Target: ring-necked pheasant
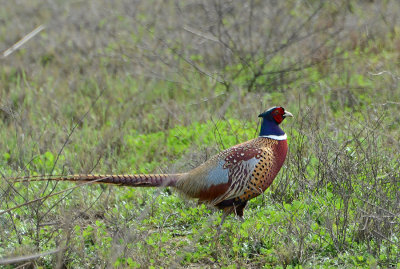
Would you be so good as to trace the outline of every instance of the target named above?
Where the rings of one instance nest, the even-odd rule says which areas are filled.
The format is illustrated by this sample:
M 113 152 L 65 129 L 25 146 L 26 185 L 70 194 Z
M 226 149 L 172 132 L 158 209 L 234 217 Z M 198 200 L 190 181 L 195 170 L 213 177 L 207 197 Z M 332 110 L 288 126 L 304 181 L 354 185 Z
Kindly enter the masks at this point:
M 186 173 L 176 174 L 150 174 L 128 175 L 78 175 L 25 178 L 31 181 L 53 180 L 62 181 L 78 181 L 82 182 L 95 181 L 99 183 L 103 183 L 137 187 L 157 187 L 170 186 L 175 188 L 189 197 L 198 199 L 199 203 L 206 203 L 223 210 L 223 215 L 220 228 L 227 214 L 234 213 L 242 218 L 244 208 L 249 200 L 261 194 L 270 186 L 283 164 L 287 153 L 287 136 L 278 125 L 287 117 L 293 117 L 293 115 L 282 107 L 273 107 L 260 114 L 262 121 L 259 137 L 224 150 L 196 168 Z

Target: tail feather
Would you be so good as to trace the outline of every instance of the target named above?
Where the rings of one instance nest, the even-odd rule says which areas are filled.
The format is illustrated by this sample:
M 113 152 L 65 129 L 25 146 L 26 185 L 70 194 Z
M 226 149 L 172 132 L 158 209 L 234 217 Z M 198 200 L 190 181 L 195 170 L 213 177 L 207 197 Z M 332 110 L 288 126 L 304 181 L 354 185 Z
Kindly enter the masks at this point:
M 88 182 L 93 181 L 94 183 L 113 184 L 122 186 L 145 187 L 160 187 L 175 186 L 177 182 L 183 174 L 149 174 L 127 175 L 103 175 L 81 174 L 77 175 L 55 176 L 35 176 L 15 178 L 11 179 L 21 182 L 40 181 L 46 181 L 50 180 L 55 181 L 67 181 L 84 182 Z

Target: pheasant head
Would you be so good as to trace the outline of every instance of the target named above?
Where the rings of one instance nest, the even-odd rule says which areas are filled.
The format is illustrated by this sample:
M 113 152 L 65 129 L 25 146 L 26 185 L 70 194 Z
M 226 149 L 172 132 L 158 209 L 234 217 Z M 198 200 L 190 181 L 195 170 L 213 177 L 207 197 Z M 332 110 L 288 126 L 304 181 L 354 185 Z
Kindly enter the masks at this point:
M 287 117 L 293 117 L 293 115 L 288 111 L 287 111 L 282 107 L 272 107 L 259 115 L 262 119 L 262 121 L 261 128 L 259 136 L 264 137 L 280 140 L 286 139 L 286 135 L 283 130 L 279 127 L 279 124 Z

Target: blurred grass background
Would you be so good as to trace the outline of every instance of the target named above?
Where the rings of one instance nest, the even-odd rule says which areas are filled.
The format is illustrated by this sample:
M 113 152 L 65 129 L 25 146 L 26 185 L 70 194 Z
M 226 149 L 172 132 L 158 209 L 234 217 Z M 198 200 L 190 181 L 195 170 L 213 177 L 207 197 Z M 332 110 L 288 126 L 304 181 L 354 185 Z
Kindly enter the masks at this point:
M 17 267 L 133 267 L 267 268 L 354 267 L 384 268 L 400 266 L 399 226 L 400 198 L 399 168 L 400 110 L 399 67 L 400 53 L 399 3 L 393 0 L 379 1 L 346 0 L 328 1 L 151 1 L 3 1 L 0 13 L 0 51 L 4 51 L 41 24 L 46 28 L 13 53 L 0 59 L 0 171 L 2 175 L 0 194 L 2 211 L 71 187 L 72 183 L 48 183 L 14 184 L 9 177 L 43 174 L 100 173 L 150 173 L 187 171 L 221 150 L 257 136 L 258 113 L 274 105 L 280 105 L 295 114 L 295 119 L 286 120 L 281 126 L 288 133 L 290 147 L 287 161 L 270 189 L 263 196 L 250 201 L 243 223 L 231 216 L 224 225 L 220 238 L 215 240 L 215 229 L 221 213 L 187 200 L 168 190 L 122 188 L 102 186 L 87 186 L 38 201 L 0 215 L 0 255 L 9 268 Z M 54 250 L 56 254 L 10 262 L 5 259 Z

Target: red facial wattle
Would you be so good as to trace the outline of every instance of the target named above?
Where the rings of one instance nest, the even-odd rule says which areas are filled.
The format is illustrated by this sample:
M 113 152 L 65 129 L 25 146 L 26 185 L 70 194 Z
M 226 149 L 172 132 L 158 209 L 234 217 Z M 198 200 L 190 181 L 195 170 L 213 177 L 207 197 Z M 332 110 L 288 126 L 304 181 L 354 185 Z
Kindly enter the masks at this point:
M 284 112 L 285 113 L 283 108 L 281 107 L 277 108 L 272 112 L 272 115 L 275 121 L 279 124 L 283 121 L 284 117 L 283 119 Z

